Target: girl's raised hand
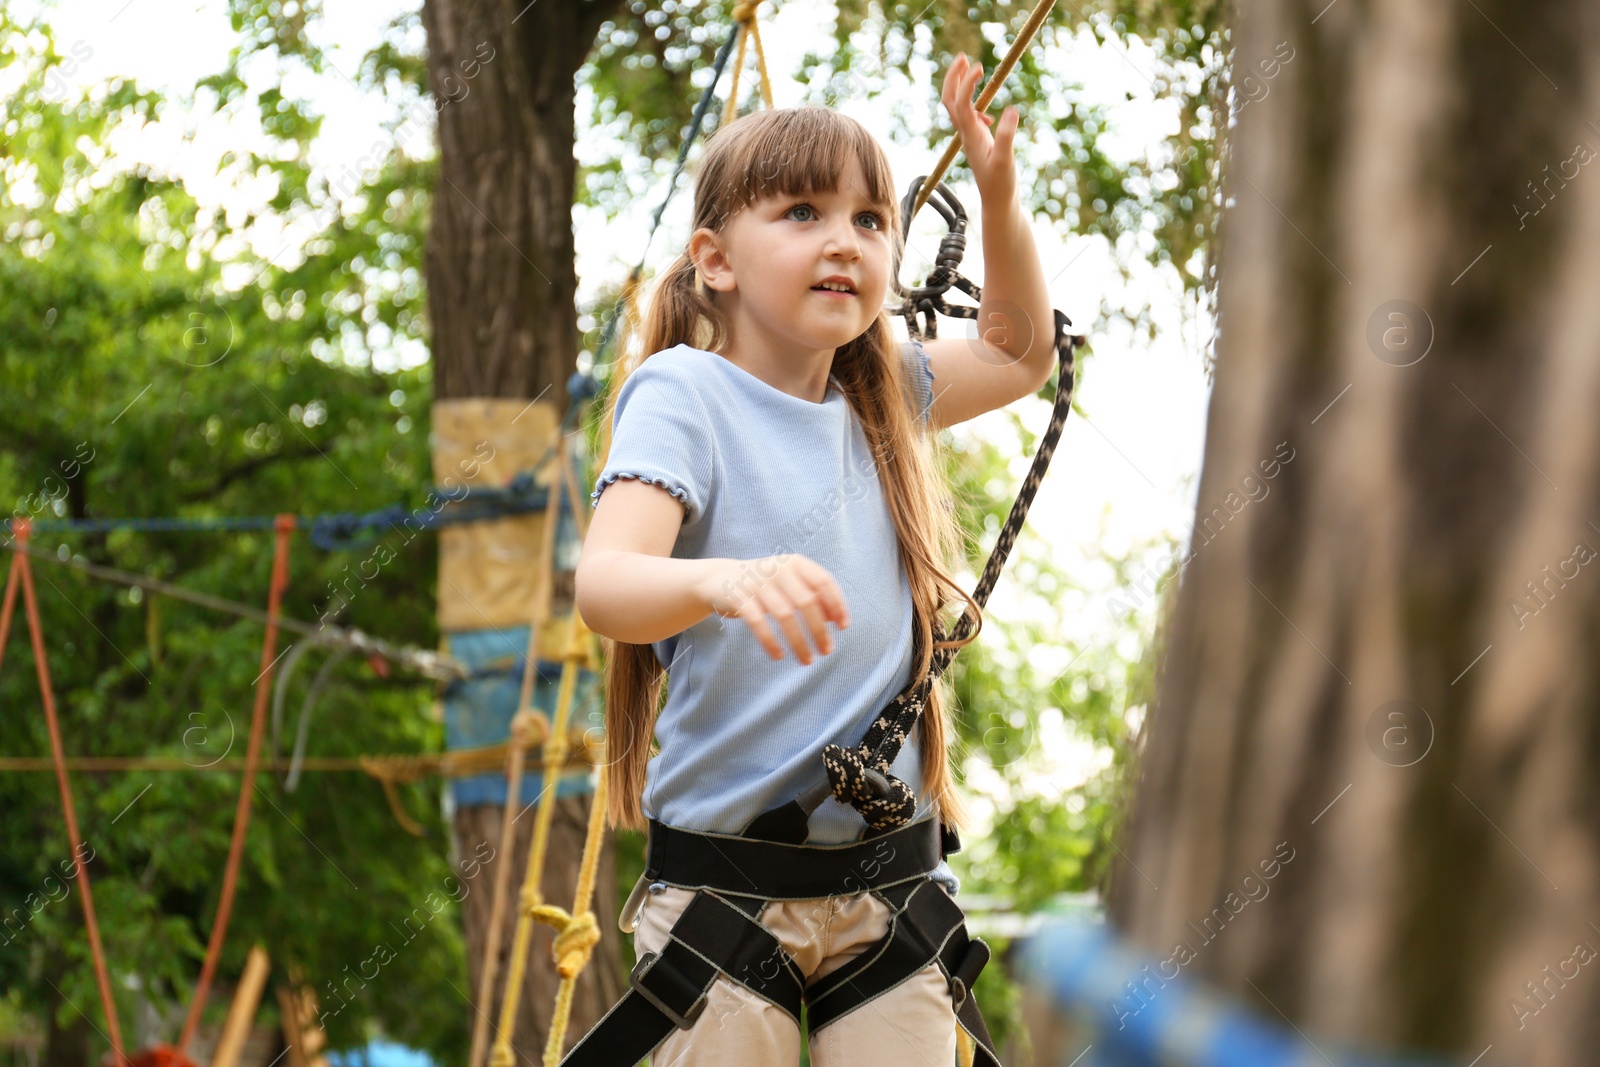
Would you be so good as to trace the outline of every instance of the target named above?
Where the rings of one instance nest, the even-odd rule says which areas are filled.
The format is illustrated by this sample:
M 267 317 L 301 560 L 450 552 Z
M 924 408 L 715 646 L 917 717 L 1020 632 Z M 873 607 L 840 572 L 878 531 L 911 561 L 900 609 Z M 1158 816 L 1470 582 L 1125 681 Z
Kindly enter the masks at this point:
M 1013 142 L 1020 120 L 1019 110 L 1014 106 L 1006 108 L 992 137 L 988 128 L 994 121 L 992 116 L 978 112 L 973 103 L 974 92 L 982 77 L 982 67 L 963 53 L 958 55 L 947 72 L 943 87 L 941 100 L 962 140 L 964 154 L 978 187 L 981 198 L 986 202 L 1002 203 L 1015 196 L 1016 182 Z
M 785 554 L 750 560 L 727 560 L 706 579 L 706 598 L 711 610 L 720 616 L 742 618 L 772 659 L 782 659 L 784 652 L 768 616 L 775 618 L 801 663 L 809 666 L 814 655 L 804 633 L 808 628 L 820 656 L 833 651 L 833 642 L 826 623 L 833 621 L 841 630 L 849 625 L 849 612 L 838 584 L 827 570 L 803 555 Z

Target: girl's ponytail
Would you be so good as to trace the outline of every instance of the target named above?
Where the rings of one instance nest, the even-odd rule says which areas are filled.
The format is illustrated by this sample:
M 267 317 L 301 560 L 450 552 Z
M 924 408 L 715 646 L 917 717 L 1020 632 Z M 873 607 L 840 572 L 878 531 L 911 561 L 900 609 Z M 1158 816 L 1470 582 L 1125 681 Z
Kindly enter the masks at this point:
M 726 337 L 725 320 L 713 301 L 712 291 L 703 286 L 691 256 L 685 248 L 659 279 L 646 314 L 641 338 L 643 354 L 648 355 L 682 343 L 710 351 L 723 347 Z

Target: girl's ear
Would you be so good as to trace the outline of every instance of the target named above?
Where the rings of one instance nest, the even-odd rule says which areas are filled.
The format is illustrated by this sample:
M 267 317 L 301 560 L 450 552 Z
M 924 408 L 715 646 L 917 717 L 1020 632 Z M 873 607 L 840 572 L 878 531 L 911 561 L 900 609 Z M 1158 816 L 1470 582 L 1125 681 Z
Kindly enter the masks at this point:
M 720 237 L 715 231 L 702 227 L 694 232 L 689 241 L 688 253 L 695 266 L 697 277 L 707 288 L 718 291 L 733 291 L 737 286 Z

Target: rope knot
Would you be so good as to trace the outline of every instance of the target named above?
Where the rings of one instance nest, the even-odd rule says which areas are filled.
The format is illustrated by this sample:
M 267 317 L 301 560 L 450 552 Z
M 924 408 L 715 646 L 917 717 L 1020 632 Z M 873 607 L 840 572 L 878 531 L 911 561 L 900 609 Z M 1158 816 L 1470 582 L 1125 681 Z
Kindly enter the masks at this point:
M 738 23 L 745 24 L 755 22 L 761 0 L 744 0 L 733 7 L 731 18 Z
M 915 812 L 916 796 L 904 781 L 889 773 L 888 763 L 884 761 L 869 762 L 871 752 L 863 745 L 850 748 L 829 744 L 823 749 L 823 762 L 828 774 L 832 794 L 843 803 L 848 803 L 860 813 L 873 831 L 889 830 L 909 824 Z
M 510 733 L 514 740 L 523 747 L 529 747 L 539 734 L 548 730 L 548 719 L 540 712 L 530 709 L 521 709 L 513 716 L 510 725 Z
M 553 905 L 540 905 L 528 910 L 531 918 L 552 927 L 557 931 L 552 947 L 552 954 L 561 977 L 565 979 L 574 978 L 588 962 L 592 949 L 600 940 L 600 933 L 594 914 L 588 911 L 574 918 L 561 907 Z

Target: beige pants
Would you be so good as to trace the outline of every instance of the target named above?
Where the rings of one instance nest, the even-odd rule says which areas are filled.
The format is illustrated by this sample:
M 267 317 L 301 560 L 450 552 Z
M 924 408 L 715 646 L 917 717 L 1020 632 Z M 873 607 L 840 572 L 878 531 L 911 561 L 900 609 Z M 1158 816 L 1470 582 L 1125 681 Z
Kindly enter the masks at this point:
M 815 1067 L 949 1067 L 956 1063 L 957 1027 L 949 987 L 936 963 L 837 1020 L 810 1037 L 810 1062 Z M 707 994 L 707 1005 L 690 1030 L 675 1029 L 651 1056 L 650 1067 L 797 1067 L 801 1032 L 788 1013 L 720 974 Z M 891 909 L 870 892 L 806 900 L 769 902 L 759 920 L 778 940 L 808 981 L 824 976 L 853 959 L 887 932 Z M 672 925 L 694 897 L 694 890 L 666 887 L 645 895 L 634 937 L 637 956 L 662 949 Z

